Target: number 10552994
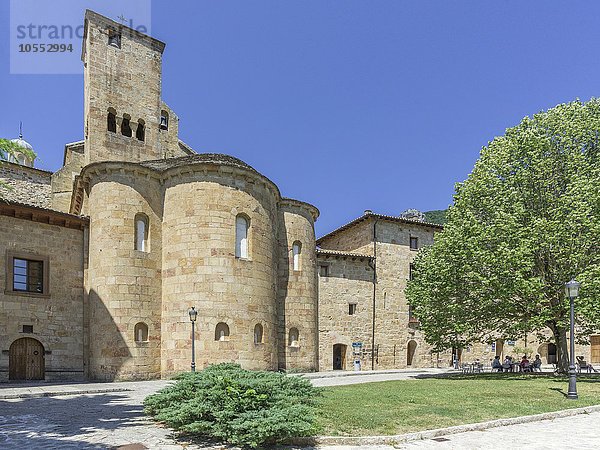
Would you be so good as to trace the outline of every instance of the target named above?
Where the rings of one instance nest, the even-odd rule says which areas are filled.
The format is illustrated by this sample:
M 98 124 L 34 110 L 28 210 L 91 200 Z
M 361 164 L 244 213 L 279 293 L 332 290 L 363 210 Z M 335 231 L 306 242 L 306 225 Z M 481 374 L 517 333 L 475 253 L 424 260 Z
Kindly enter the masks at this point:
M 50 43 L 46 44 L 42 43 L 38 44 L 19 44 L 19 52 L 24 53 L 54 53 L 73 52 L 73 44 L 60 44 Z

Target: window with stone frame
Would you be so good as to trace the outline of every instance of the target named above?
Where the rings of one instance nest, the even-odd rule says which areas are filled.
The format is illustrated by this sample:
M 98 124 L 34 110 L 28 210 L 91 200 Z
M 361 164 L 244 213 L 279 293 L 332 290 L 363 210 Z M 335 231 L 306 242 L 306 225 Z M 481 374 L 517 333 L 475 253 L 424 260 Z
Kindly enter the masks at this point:
M 418 250 L 418 237 L 412 236 L 410 236 L 410 249 L 413 250 Z
M 236 215 L 235 238 L 235 258 L 247 259 L 249 256 L 248 233 L 249 231 L 249 221 L 248 217 L 242 214 Z
M 355 315 L 356 313 L 357 307 L 357 303 L 349 303 L 348 306 L 348 314 L 351 315 Z
M 289 330 L 288 343 L 289 347 L 299 347 L 299 333 L 298 329 L 294 327 Z
M 13 253 L 9 252 L 6 259 L 7 265 L 7 280 L 6 293 L 11 293 L 33 295 L 49 295 L 49 275 L 48 258 L 35 255 Z
M 300 241 L 295 241 L 293 244 L 292 248 L 293 260 L 293 270 L 296 271 L 300 271 L 301 269 L 301 257 L 302 245 Z
M 215 330 L 215 341 L 225 341 L 229 340 L 230 332 L 229 328 L 227 324 L 223 322 L 220 322 L 216 325 Z
M 263 342 L 263 326 L 259 323 L 255 325 L 254 330 L 254 343 L 257 344 L 262 344 Z
M 149 337 L 148 326 L 143 322 L 139 322 L 135 325 L 134 330 L 134 335 L 135 341 L 139 343 L 142 342 L 148 342 Z
M 148 233 L 149 221 L 148 216 L 142 213 L 138 213 L 135 217 L 135 250 L 143 252 L 148 252 Z
M 319 276 L 322 277 L 328 277 L 329 275 L 329 266 L 327 265 L 319 265 Z

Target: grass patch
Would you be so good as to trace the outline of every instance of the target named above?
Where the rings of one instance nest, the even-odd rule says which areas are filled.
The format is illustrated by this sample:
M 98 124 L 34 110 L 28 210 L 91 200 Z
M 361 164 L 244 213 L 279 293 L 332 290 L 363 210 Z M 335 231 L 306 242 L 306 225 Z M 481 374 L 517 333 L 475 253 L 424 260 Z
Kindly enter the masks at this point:
M 579 400 L 575 401 L 566 398 L 567 378 L 539 375 L 483 374 L 478 375 L 383 382 L 325 388 L 318 416 L 323 434 L 356 436 L 361 435 L 390 435 L 504 418 L 516 417 L 600 404 L 600 378 L 578 378 L 578 388 Z

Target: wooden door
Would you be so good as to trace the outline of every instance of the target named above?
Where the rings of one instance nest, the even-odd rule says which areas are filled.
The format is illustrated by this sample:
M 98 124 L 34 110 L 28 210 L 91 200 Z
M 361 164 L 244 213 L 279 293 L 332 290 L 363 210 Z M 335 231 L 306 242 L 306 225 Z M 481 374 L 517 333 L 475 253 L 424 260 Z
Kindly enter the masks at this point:
M 600 336 L 591 336 L 591 363 L 600 363 Z
M 44 380 L 44 348 L 40 342 L 31 338 L 21 338 L 12 343 L 9 350 L 9 380 Z

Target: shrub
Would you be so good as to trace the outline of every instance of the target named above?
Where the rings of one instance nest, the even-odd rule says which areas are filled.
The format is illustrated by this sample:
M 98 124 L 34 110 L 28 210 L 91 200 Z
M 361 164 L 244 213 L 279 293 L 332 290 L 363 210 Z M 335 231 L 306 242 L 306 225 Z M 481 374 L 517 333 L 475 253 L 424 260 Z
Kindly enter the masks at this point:
M 313 387 L 308 380 L 273 372 L 259 372 L 243 370 L 238 364 L 219 364 L 211 366 L 200 372 L 179 374 L 176 378 L 176 383 L 146 398 L 144 402 L 145 411 L 156 419 L 177 430 L 213 438 L 231 443 L 255 448 L 259 445 L 281 443 L 293 437 L 313 436 L 317 431 L 315 408 L 317 400 L 321 395 L 321 391 Z

